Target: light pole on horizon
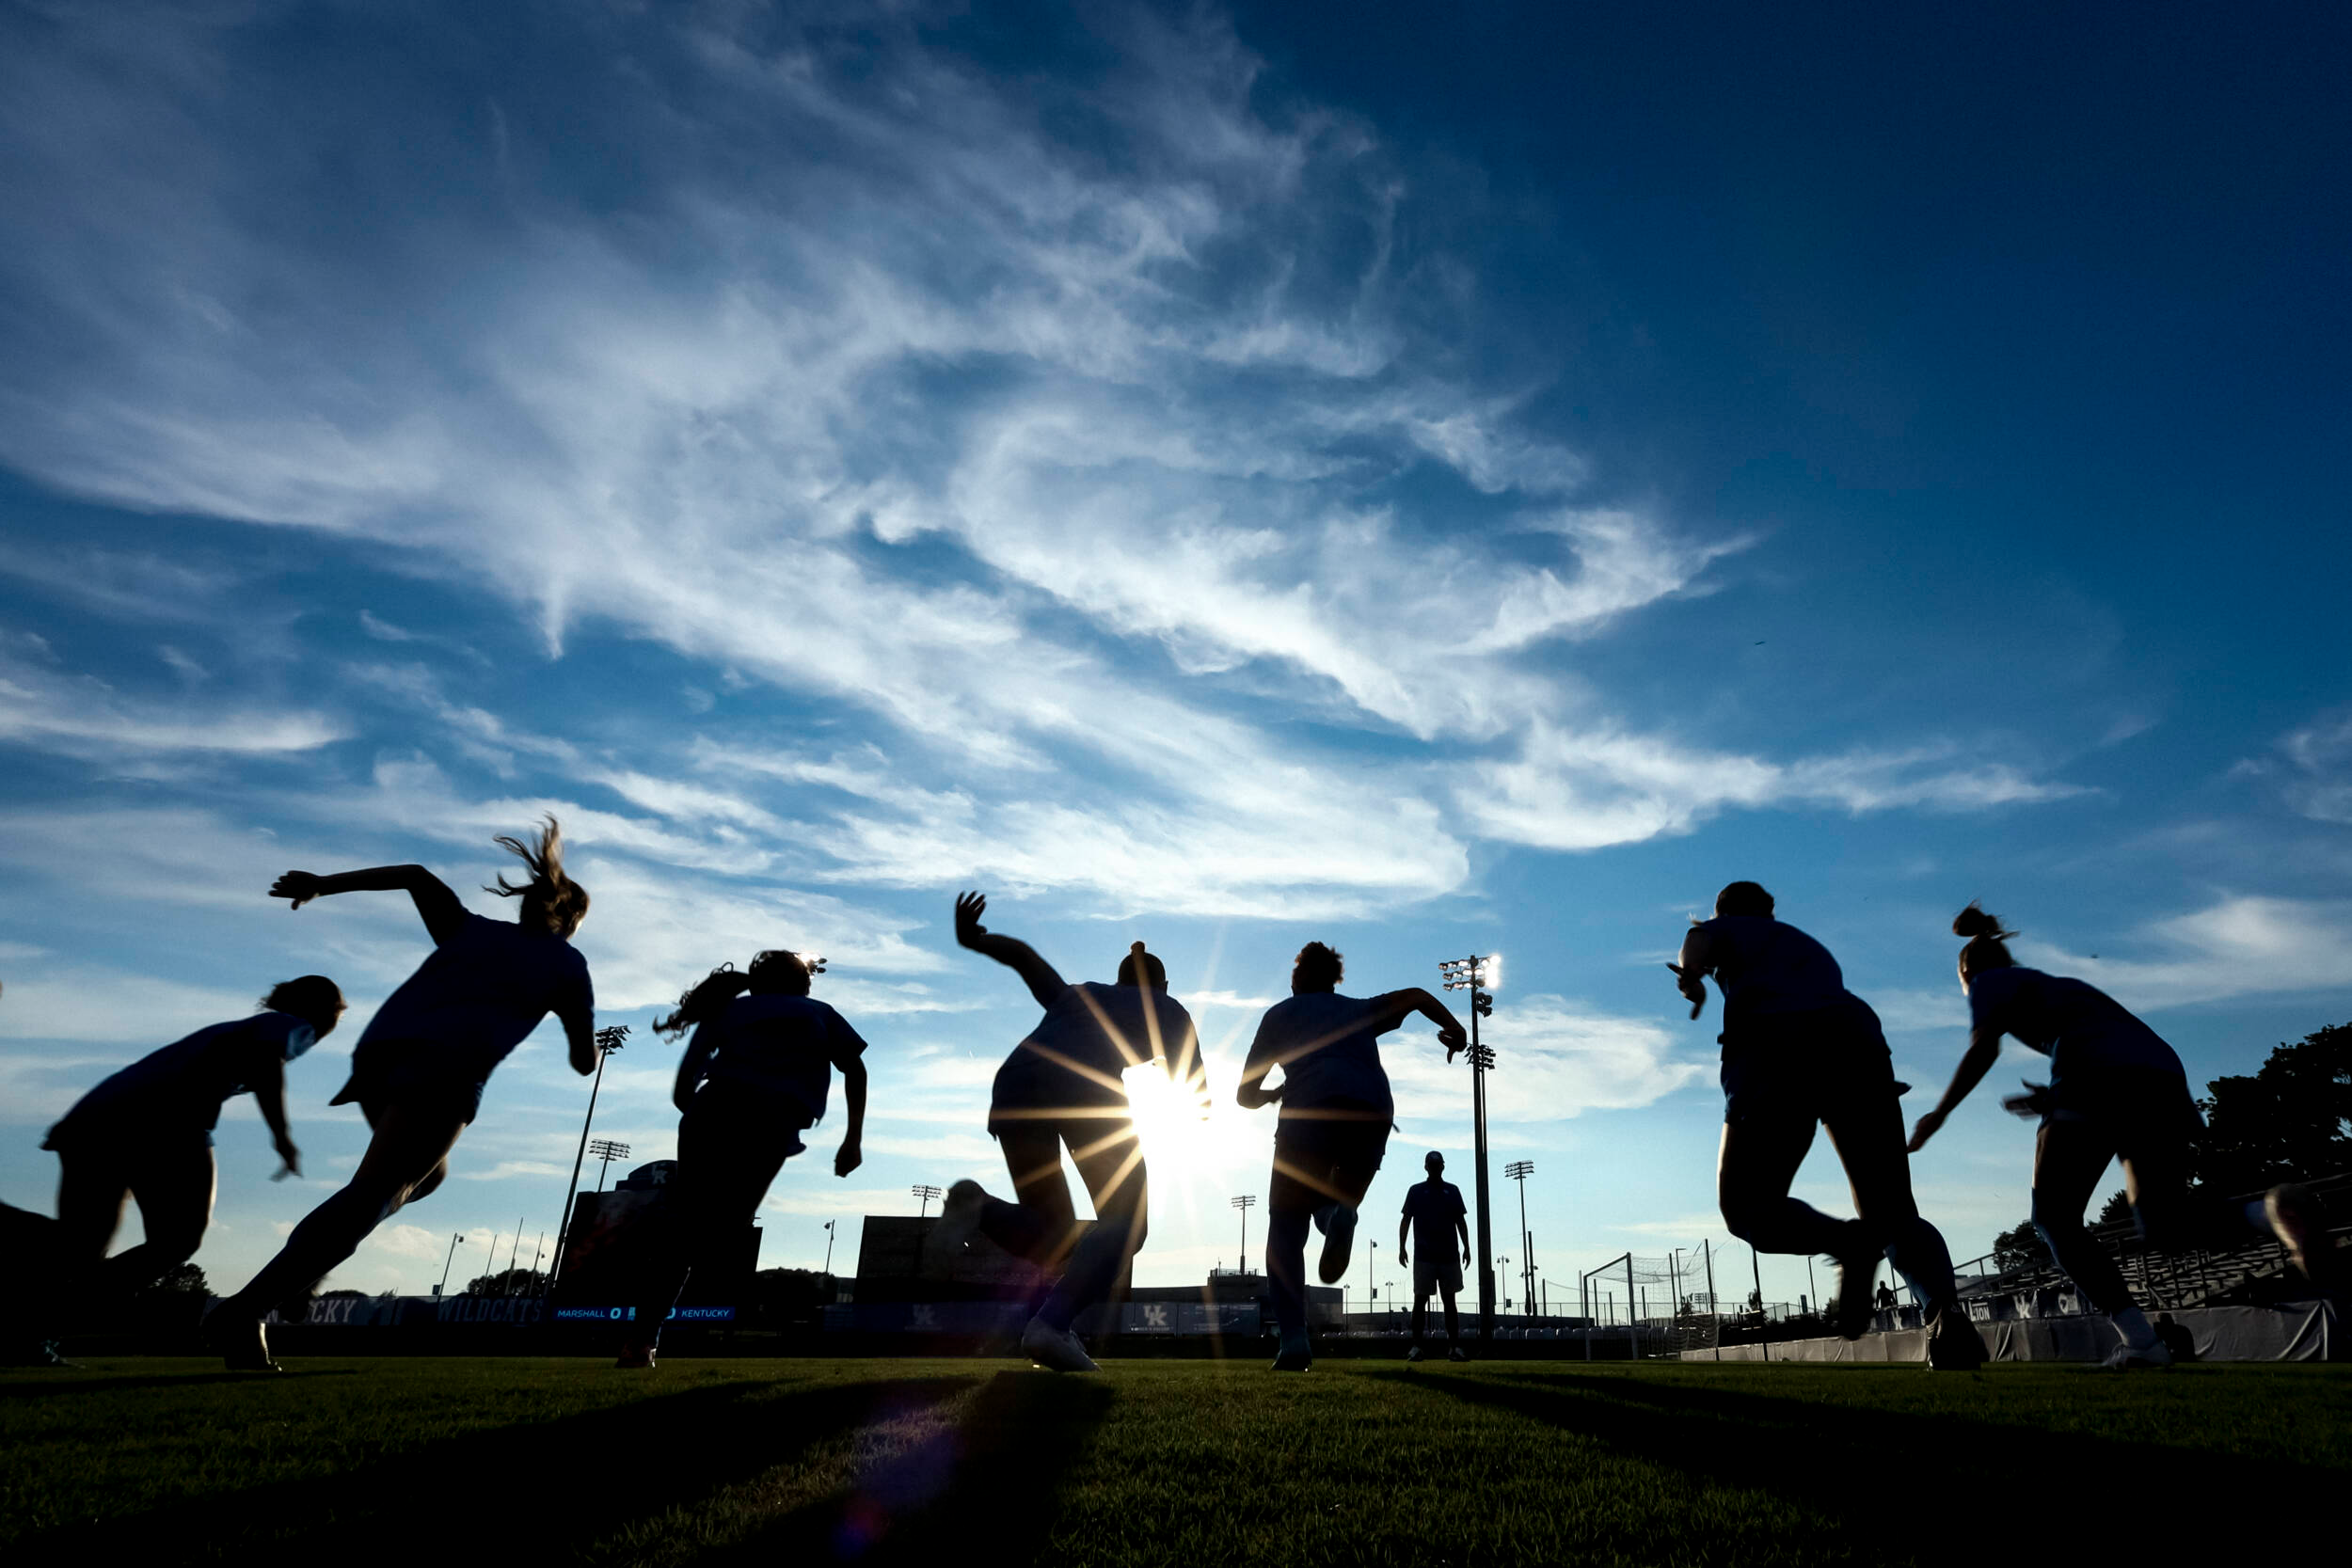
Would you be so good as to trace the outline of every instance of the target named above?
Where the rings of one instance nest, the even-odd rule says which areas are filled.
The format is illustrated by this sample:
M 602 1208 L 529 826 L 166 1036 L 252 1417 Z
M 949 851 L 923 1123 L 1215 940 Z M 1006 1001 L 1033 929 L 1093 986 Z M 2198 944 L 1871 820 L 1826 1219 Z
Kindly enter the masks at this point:
M 1239 1212 L 1241 1216 L 1241 1248 L 1238 1263 L 1237 1273 L 1247 1276 L 1247 1231 L 1248 1212 L 1258 1201 L 1254 1195 L 1241 1195 L 1231 1197 L 1230 1206 Z
M 1533 1314 L 1534 1291 L 1533 1282 L 1534 1266 L 1531 1238 L 1527 1228 L 1525 1203 L 1525 1181 L 1534 1170 L 1533 1161 L 1519 1160 L 1506 1164 L 1504 1175 L 1518 1183 L 1522 1239 L 1523 1307 L 1528 1314 Z
M 446 1284 L 453 1259 L 454 1248 L 462 1238 L 462 1232 L 453 1234 L 445 1260 L 444 1274 L 436 1289 L 435 1294 L 437 1299 L 445 1293 Z
M 916 1196 L 920 1201 L 918 1218 L 926 1218 L 928 1213 L 928 1202 L 942 1197 L 942 1189 L 935 1185 L 926 1183 L 912 1185 L 911 1190 L 912 1196 Z
M 1376 1241 L 1372 1241 L 1368 1248 L 1367 1314 L 1377 1314 L 1377 1291 L 1378 1287 L 1376 1259 L 1378 1244 Z
M 1468 958 L 1440 961 L 1444 990 L 1470 990 L 1471 1002 L 1470 1038 L 1468 1053 L 1472 1075 L 1480 1339 L 1491 1340 L 1494 1332 L 1495 1285 L 1492 1259 L 1485 1075 L 1493 1067 L 1493 1052 L 1479 1041 L 1479 1020 L 1491 1014 L 1493 998 L 1488 988 L 1498 982 L 1500 955 L 1471 956 Z
M 611 1163 L 617 1160 L 626 1160 L 631 1152 L 631 1146 L 627 1142 L 606 1139 L 596 1139 L 589 1143 L 587 1152 L 600 1159 L 599 1180 L 596 1190 L 598 1194 L 602 1192 Z
M 557 1234 L 558 1242 L 556 1258 L 548 1272 L 545 1291 L 550 1298 L 561 1275 L 564 1247 L 576 1197 L 578 1182 L 587 1150 L 589 1135 L 606 1061 L 612 1053 L 621 1049 L 630 1031 L 629 1025 L 611 1025 L 595 1032 L 595 1042 L 598 1049 L 598 1058 L 575 1163 Z
M 835 1220 L 829 1220 L 824 1223 L 822 1227 L 826 1232 L 828 1237 L 823 1273 L 826 1276 L 830 1277 L 830 1259 L 835 1235 Z

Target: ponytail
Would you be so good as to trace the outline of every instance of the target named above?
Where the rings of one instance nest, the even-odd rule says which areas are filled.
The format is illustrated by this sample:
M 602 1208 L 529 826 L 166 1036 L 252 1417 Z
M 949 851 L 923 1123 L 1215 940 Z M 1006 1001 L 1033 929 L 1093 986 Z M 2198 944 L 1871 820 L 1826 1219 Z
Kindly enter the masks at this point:
M 548 814 L 534 844 L 528 845 L 510 835 L 499 835 L 494 842 L 521 860 L 531 878 L 523 883 L 510 883 L 503 874 L 484 889 L 503 897 L 521 897 L 537 907 L 551 933 L 567 940 L 575 932 L 588 911 L 590 900 L 586 888 L 569 879 L 564 867 L 564 848 L 559 821 Z
M 1952 921 L 1952 933 L 1968 939 L 1960 955 L 1961 964 L 1972 973 L 1996 968 L 2013 967 L 2015 961 L 2007 945 L 2008 940 L 2019 935 L 2015 931 L 2005 929 L 1999 920 L 1972 900 Z
M 673 1040 L 722 1010 L 727 1004 L 749 989 L 751 975 L 735 970 L 731 962 L 723 962 L 680 997 L 675 1010 L 652 1025 L 657 1034 Z

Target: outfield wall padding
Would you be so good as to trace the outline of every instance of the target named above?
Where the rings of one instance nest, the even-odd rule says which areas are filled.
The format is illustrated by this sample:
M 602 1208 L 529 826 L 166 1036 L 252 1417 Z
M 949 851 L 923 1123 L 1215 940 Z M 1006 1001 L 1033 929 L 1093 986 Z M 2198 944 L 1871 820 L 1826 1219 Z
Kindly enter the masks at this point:
M 2320 1301 L 2266 1306 L 2181 1309 L 2169 1315 L 2190 1334 L 2200 1361 L 2224 1362 L 2352 1360 L 2352 1348 L 2334 1305 Z M 2119 1341 L 2111 1323 L 2104 1316 L 2085 1315 L 1979 1323 L 1978 1326 L 1994 1360 L 2080 1363 L 2102 1361 Z M 1853 1342 L 1831 1337 L 1686 1352 L 1681 1358 L 1693 1361 L 1924 1362 L 1926 1331 L 1915 1329 L 1867 1335 Z

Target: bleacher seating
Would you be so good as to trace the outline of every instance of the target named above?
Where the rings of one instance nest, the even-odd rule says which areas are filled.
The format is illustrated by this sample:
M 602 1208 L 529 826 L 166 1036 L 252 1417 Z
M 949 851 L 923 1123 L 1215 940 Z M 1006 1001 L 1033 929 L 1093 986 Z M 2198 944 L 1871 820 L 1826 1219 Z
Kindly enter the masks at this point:
M 2241 1245 L 2213 1250 L 2161 1251 L 2142 1242 L 2130 1222 L 2092 1227 L 2091 1236 L 2116 1256 L 2120 1270 L 2140 1302 L 2150 1307 L 2166 1309 L 2264 1303 L 2307 1292 L 2276 1240 L 2249 1229 Z M 1976 1316 L 2058 1316 L 2084 1309 L 2071 1282 L 2053 1263 L 2045 1263 L 1969 1277 L 1963 1264 L 1963 1299 L 1982 1305 Z M 2305 1182 L 2328 1205 L 2339 1242 L 2352 1233 L 2352 1171 Z M 2249 1193 L 2230 1201 L 2239 1204 L 2261 1195 Z

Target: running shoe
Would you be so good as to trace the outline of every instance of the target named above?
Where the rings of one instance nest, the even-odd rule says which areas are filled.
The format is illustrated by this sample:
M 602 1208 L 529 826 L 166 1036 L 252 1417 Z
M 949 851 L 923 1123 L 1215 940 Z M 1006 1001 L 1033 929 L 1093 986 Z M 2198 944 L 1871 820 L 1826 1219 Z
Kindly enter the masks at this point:
M 1875 1310 L 1875 1282 L 1877 1266 L 1883 1255 L 1877 1248 L 1834 1259 L 1837 1278 L 1834 1325 L 1840 1337 L 1849 1341 L 1858 1339 L 1868 1328 Z
M 1929 1330 L 1927 1355 L 1930 1368 L 1938 1370 L 1977 1370 L 1985 1364 L 1989 1355 L 1979 1330 L 1957 1306 L 1939 1311 Z
M 656 1365 L 656 1347 L 648 1343 L 631 1343 L 624 1347 L 615 1362 L 615 1368 L 621 1370 L 653 1370 Z
M 1339 1282 L 1344 1275 L 1350 1261 L 1359 1215 L 1356 1208 L 1343 1204 L 1333 1204 L 1325 1212 L 1325 1241 L 1319 1262 L 1320 1279 L 1327 1285 Z
M 230 1316 L 224 1322 L 224 1314 L 217 1309 L 203 1321 L 201 1332 L 206 1343 L 223 1354 L 227 1370 L 234 1371 L 278 1371 L 282 1369 L 270 1356 L 264 1326 L 260 1320 Z
M 2293 1265 L 2312 1283 L 2325 1288 L 2335 1286 L 2339 1274 L 2336 1243 L 2328 1227 L 2327 1214 L 2315 1194 L 2298 1183 L 2273 1186 L 2265 1196 L 2265 1213 L 2270 1227 L 2284 1247 Z
M 1465 1350 L 1458 1344 L 1449 1345 L 1447 1359 L 1451 1362 L 1466 1362 L 1470 1359 Z
M 2144 1345 L 2119 1343 L 2107 1355 L 2102 1363 L 2103 1370 L 2121 1372 L 2135 1370 L 2161 1370 L 2170 1368 L 2174 1362 L 2169 1351 L 2159 1339 Z
M 1408 1364 L 1419 1363 L 1423 1359 L 1423 1351 L 1422 1346 L 1417 1343 L 1409 1347 L 1406 1355 L 1405 1359 Z
M 1066 1329 L 1057 1330 L 1038 1318 L 1032 1318 L 1024 1330 L 1020 1343 L 1021 1350 L 1038 1366 L 1050 1370 L 1072 1372 L 1094 1372 L 1100 1370 L 1073 1332 Z
M 935 1275 L 946 1273 L 977 1233 L 986 1194 L 977 1182 L 965 1179 L 952 1183 L 946 1196 L 941 1212 L 924 1240 L 923 1259 L 925 1272 Z
M 1288 1372 L 1302 1372 L 1311 1369 L 1312 1360 L 1309 1338 L 1303 1330 L 1284 1334 L 1278 1355 L 1273 1362 L 1271 1370 Z

